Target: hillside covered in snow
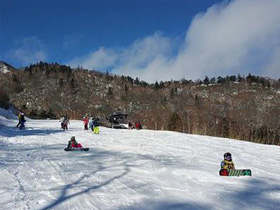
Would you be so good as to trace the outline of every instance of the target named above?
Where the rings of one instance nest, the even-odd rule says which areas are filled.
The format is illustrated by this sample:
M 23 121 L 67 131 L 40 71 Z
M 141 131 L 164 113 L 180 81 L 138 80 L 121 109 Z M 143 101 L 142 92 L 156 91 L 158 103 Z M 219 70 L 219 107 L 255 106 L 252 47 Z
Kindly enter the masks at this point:
M 106 210 L 112 209 L 127 210 L 152 210 L 187 209 L 191 210 L 234 209 L 246 210 L 250 209 L 259 210 L 270 209 L 275 210 L 280 208 L 280 170 L 279 166 L 280 156 L 280 147 L 221 138 L 186 134 L 167 131 L 135 130 L 117 130 L 101 127 L 99 135 L 95 135 L 91 132 L 83 130 L 83 121 L 71 121 L 69 131 L 61 130 L 58 120 L 26 120 L 26 130 L 19 130 L 15 127 L 17 120 L 2 110 L 0 118 L 0 163 L 1 169 L 0 178 L 0 209 L 12 209 L 23 210 L 28 209 L 45 210 L 49 209 L 70 210 L 95 210 L 99 209 Z M 251 168 L 253 177 L 220 177 L 218 173 L 224 152 L 231 152 L 236 168 Z M 87 152 L 67 152 L 63 151 L 72 135 L 83 145 L 91 149 Z

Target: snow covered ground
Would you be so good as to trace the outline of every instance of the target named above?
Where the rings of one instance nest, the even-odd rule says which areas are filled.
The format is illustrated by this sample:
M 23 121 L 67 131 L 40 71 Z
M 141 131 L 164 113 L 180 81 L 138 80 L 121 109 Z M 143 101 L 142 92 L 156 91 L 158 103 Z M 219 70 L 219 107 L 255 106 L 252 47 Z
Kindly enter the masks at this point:
M 187 209 L 191 210 L 234 209 L 242 210 L 255 209 L 280 209 L 280 147 L 250 143 L 242 141 L 164 131 L 138 130 L 117 130 L 101 127 L 100 135 L 95 135 L 89 131 L 84 131 L 82 121 L 71 121 L 69 131 L 61 131 L 58 120 L 27 120 L 27 130 L 20 131 L 15 128 L 17 121 L 13 119 L 8 120 L 0 115 L 0 209 L 22 210 L 27 209 L 45 210 L 49 209 L 74 210 L 116 209 L 125 210 L 152 210 Z M 219 177 L 218 171 L 225 152 L 232 152 L 233 160 L 237 168 L 251 168 L 253 177 Z M 75 136 L 82 145 L 91 149 L 87 152 L 67 152 L 63 150 L 71 136 Z

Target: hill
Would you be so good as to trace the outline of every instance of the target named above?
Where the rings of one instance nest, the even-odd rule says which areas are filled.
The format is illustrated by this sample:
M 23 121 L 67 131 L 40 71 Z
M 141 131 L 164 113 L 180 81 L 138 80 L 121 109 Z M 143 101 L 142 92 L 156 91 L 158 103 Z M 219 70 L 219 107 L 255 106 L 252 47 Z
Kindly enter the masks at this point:
M 155 210 L 167 210 L 172 209 L 188 210 L 242 209 L 251 210 L 278 209 L 280 204 L 280 175 L 280 169 L 278 168 L 280 147 L 221 138 L 186 134 L 167 131 L 137 130 L 120 130 L 101 127 L 101 133 L 97 135 L 83 129 L 82 121 L 71 121 L 70 130 L 62 131 L 57 120 L 28 120 L 26 124 L 27 130 L 18 130 L 13 126 L 18 122 L 3 118 L 3 123 L 0 127 L 0 136 L 1 190 L 1 209 L 39 209 L 43 210 L 52 209 L 64 210 L 85 209 L 114 209 L 125 210 L 132 209 Z M 251 168 L 253 177 L 219 177 L 218 171 L 225 152 L 232 152 L 233 160 L 237 168 Z M 72 135 L 83 145 L 91 149 L 87 152 L 65 152 L 63 149 Z
M 240 75 L 214 78 L 206 78 L 202 81 L 195 82 L 184 79 L 177 81 L 162 82 L 151 84 L 128 77 L 86 70 L 81 67 L 76 69 L 63 65 L 41 62 L 19 70 L 12 69 L 5 73 L 0 73 L 0 95 L 6 96 L 3 103 L 7 105 L 7 100 L 21 111 L 34 118 L 57 118 L 66 114 L 72 119 L 81 119 L 84 115 L 99 117 L 104 125 L 107 125 L 107 117 L 118 110 L 127 113 L 131 122 L 141 121 L 145 128 L 157 130 L 170 130 L 193 134 L 227 137 L 269 144 L 280 144 L 280 123 L 278 119 L 280 112 L 280 81 L 251 75 L 244 77 Z

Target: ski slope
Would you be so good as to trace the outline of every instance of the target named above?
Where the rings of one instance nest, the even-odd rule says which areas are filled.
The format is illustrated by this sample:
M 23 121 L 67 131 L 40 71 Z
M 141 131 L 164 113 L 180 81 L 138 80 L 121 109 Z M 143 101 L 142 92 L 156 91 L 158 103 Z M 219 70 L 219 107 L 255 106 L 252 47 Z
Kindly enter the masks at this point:
M 250 143 L 242 141 L 164 131 L 139 130 L 118 130 L 101 127 L 99 135 L 95 135 L 89 131 L 84 131 L 82 121 L 72 121 L 68 131 L 62 131 L 58 120 L 28 120 L 26 124 L 27 128 L 21 131 L 15 128 L 17 121 L 13 119 L 7 119 L 0 116 L 0 205 L 0 209 L 23 210 L 29 209 L 44 210 L 50 209 L 69 210 L 112 210 L 153 210 L 186 209 L 193 210 L 234 209 L 243 210 L 280 209 L 280 147 Z M 251 168 L 253 177 L 220 177 L 218 173 L 224 152 L 231 152 L 236 168 Z M 67 152 L 63 150 L 71 136 L 75 136 L 82 145 L 91 149 L 87 152 Z

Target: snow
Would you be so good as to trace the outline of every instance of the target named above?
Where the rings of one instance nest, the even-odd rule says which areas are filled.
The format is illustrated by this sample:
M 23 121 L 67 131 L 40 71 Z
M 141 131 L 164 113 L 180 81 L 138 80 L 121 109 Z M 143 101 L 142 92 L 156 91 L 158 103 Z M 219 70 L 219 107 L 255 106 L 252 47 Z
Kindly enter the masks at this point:
M 0 72 L 4 73 L 8 73 L 11 71 L 7 69 L 9 68 L 4 64 L 1 62 L 0 63 Z
M 280 147 L 221 138 L 186 134 L 164 131 L 113 129 L 101 127 L 99 136 L 89 131 L 84 131 L 82 121 L 70 121 L 70 127 L 68 131 L 62 131 L 58 120 L 26 120 L 26 130 L 19 130 L 15 128 L 16 120 L 2 117 L 0 128 L 0 165 L 1 169 L 0 190 L 0 209 L 32 209 L 45 210 L 49 209 L 70 210 L 94 210 L 98 209 L 137 210 L 155 210 L 183 209 L 198 210 L 251 209 L 257 210 L 266 209 L 280 209 L 280 171 L 279 167 L 280 155 Z M 218 171 L 225 152 L 231 152 L 236 168 L 251 168 L 253 177 L 219 177 Z M 83 145 L 91 149 L 87 152 L 67 152 L 63 151 L 72 135 Z

